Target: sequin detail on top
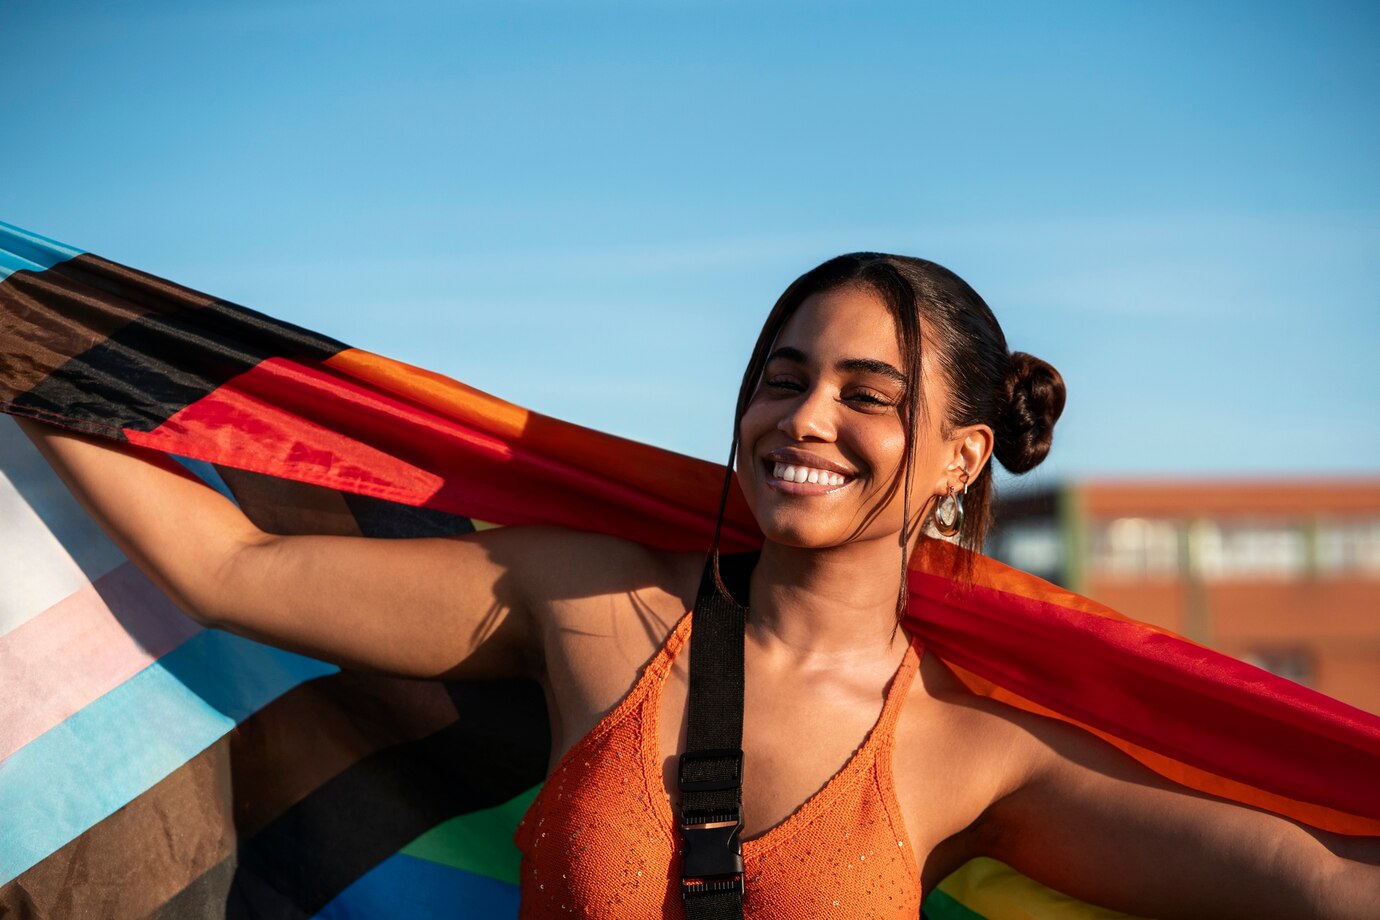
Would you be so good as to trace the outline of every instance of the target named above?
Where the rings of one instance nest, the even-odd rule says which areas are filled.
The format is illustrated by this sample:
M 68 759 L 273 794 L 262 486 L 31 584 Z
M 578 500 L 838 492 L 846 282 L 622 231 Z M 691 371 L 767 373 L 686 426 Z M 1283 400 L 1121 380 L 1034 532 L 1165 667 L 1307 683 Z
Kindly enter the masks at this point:
M 513 839 L 523 855 L 520 872 L 521 919 L 536 920 L 574 915 L 600 918 L 685 918 L 679 890 L 682 845 L 662 779 L 657 732 L 662 689 L 676 655 L 688 641 L 692 615 L 686 613 L 624 699 L 564 755 L 521 821 Z M 744 917 L 756 920 L 797 920 L 802 917 L 913 918 L 919 916 L 921 893 L 919 873 L 897 802 L 891 766 L 895 723 L 923 653 L 917 642 L 911 645 L 890 684 L 876 725 L 840 771 L 781 823 L 743 843 L 745 871 Z

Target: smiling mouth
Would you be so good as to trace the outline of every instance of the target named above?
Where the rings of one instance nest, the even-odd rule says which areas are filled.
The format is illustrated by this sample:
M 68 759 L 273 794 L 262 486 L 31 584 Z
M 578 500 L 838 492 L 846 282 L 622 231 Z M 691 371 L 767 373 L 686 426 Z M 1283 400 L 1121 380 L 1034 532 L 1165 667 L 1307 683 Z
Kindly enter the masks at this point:
M 832 471 L 803 466 L 777 462 L 769 464 L 772 478 L 783 483 L 806 484 L 814 484 L 829 487 L 843 486 L 852 478 Z

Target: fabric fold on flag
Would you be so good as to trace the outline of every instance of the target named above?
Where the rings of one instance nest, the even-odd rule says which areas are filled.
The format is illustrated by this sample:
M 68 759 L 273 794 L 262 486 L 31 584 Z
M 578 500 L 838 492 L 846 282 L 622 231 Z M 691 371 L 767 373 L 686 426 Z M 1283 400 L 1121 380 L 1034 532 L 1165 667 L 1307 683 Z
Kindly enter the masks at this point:
M 191 623 L 97 531 L 12 424 L 0 418 L 0 532 L 15 551 L 0 569 L 0 914 L 265 917 L 432 916 L 468 905 L 486 915 L 516 915 L 516 855 L 507 836 L 545 770 L 549 744 L 541 692 L 529 682 L 412 682 L 357 674 Z M 671 550 L 709 549 L 724 468 L 535 413 L 434 373 L 383 357 L 0 223 L 0 411 L 177 456 L 270 532 L 406 537 L 462 533 L 479 527 L 545 523 L 605 533 Z M 909 571 L 907 625 L 977 694 L 1070 723 L 1099 736 L 1172 781 L 1333 832 L 1380 836 L 1380 719 L 994 561 L 927 539 Z M 974 861 L 931 893 L 925 910 L 934 916 L 1109 917 L 988 861 Z M 740 495 L 731 495 L 722 541 L 727 551 L 759 546 L 761 537 Z

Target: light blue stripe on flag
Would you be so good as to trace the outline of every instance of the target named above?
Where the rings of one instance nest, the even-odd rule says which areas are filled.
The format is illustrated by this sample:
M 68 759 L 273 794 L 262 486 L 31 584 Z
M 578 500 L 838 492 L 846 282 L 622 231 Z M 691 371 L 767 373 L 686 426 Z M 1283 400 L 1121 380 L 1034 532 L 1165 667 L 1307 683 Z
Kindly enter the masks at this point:
M 59 263 L 83 254 L 83 250 L 76 249 L 0 221 L 0 283 L 18 270 L 43 271 Z
M 406 918 L 410 920 L 453 920 L 457 918 L 514 918 L 518 916 L 519 892 L 516 886 L 481 875 L 398 853 L 378 865 L 348 887 L 316 914 L 314 920 L 378 920 L 382 918 Z
M 269 702 L 303 681 L 340 670 L 334 665 L 275 649 L 219 630 L 208 628 L 0 762 L 0 885 L 5 884 L 156 784 Z

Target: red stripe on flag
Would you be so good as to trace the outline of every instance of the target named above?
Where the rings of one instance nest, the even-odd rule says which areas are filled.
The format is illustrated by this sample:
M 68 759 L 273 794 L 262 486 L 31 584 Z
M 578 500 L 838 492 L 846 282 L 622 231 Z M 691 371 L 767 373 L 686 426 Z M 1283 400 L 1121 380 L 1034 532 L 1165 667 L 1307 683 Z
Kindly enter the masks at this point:
M 1031 596 L 1019 596 L 978 585 L 963 589 L 939 576 L 912 570 L 909 583 L 920 601 L 913 607 L 921 621 L 915 625 L 938 655 L 1031 701 L 1066 714 L 1074 720 L 1187 764 L 1282 795 L 1380 820 L 1380 785 L 1374 781 L 1380 758 L 1380 718 L 1169 633 L 1126 618 L 1093 615 Z M 1038 580 L 1030 578 L 1026 589 L 1032 593 Z

